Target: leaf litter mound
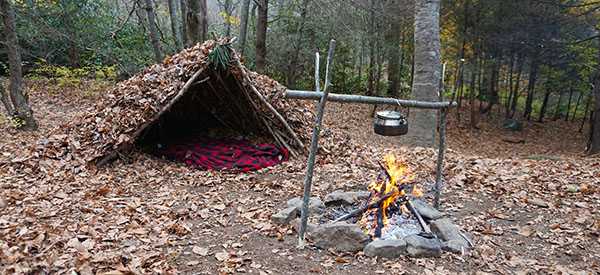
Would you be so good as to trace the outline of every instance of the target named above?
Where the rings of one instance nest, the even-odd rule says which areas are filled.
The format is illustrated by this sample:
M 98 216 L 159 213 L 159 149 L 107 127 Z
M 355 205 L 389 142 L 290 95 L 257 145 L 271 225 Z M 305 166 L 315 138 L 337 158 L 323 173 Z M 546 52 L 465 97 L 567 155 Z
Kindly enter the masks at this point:
M 225 41 L 208 41 L 196 45 L 170 57 L 166 58 L 162 64 L 156 64 L 127 80 L 119 83 L 100 98 L 93 108 L 89 109 L 86 114 L 77 117 L 53 130 L 47 137 L 38 141 L 37 145 L 26 154 L 12 160 L 12 164 L 22 164 L 36 170 L 46 172 L 56 169 L 67 169 L 77 173 L 92 167 L 102 159 L 113 154 L 122 158 L 128 158 L 139 131 L 153 121 L 156 117 L 177 95 L 191 77 L 200 70 L 214 70 L 209 61 L 210 53 Z M 315 115 L 311 103 L 283 99 L 285 87 L 266 76 L 247 70 L 241 63 L 231 62 L 229 72 L 247 89 L 252 85 L 279 112 L 304 144 L 308 144 Z M 326 131 L 321 150 L 327 153 L 336 152 L 348 152 L 339 147 L 351 148 L 352 144 L 338 142 L 344 138 L 330 131 Z M 259 111 L 261 115 L 274 116 L 262 104 Z M 299 149 L 301 153 L 306 153 L 306 146 Z M 248 75 L 250 82 L 245 81 L 244 74 Z M 283 128 L 282 122 L 273 126 Z M 232 58 L 236 59 L 237 55 L 233 53 Z M 289 139 L 288 144 L 294 144 Z

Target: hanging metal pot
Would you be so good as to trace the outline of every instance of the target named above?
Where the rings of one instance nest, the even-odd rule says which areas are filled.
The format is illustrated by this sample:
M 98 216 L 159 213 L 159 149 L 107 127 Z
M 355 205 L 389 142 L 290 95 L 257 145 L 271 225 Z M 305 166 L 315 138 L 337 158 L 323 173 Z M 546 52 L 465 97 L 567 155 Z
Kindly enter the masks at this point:
M 405 116 L 401 113 L 397 111 L 388 111 L 381 111 L 376 113 L 374 124 L 374 132 L 379 135 L 386 136 L 397 136 L 404 135 L 408 133 L 408 122 Z

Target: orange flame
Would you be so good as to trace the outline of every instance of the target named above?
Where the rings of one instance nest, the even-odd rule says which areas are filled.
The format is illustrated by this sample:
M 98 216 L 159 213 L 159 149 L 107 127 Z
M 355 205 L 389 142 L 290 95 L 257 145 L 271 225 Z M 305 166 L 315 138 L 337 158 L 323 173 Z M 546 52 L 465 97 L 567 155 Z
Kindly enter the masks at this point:
M 375 202 L 385 195 L 392 193 L 393 195 L 384 200 L 380 206 L 382 219 L 384 226 L 388 224 L 388 208 L 401 197 L 406 195 L 403 185 L 413 182 L 415 178 L 405 161 L 398 160 L 393 154 L 389 154 L 384 157 L 384 162 L 383 167 L 386 172 L 386 176 L 378 178 L 378 180 L 370 184 L 368 188 L 372 195 L 369 203 Z M 362 226 L 373 229 L 377 227 L 376 220 L 374 225 L 370 225 L 368 218 L 370 216 L 376 216 L 377 209 L 372 209 L 369 211 L 365 212 L 360 222 Z M 416 197 L 422 196 L 422 192 L 414 186 L 410 194 Z M 371 235 L 373 232 L 369 232 Z

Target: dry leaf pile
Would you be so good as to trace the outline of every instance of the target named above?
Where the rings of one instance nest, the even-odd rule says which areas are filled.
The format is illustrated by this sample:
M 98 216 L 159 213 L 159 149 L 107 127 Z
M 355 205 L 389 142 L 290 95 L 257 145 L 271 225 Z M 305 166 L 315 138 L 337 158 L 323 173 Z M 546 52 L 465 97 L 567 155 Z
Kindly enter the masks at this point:
M 291 228 L 274 225 L 269 219 L 289 198 L 301 195 L 305 166 L 305 159 L 295 159 L 278 166 L 254 173 L 237 175 L 198 171 L 138 153 L 132 155 L 130 161 L 118 161 L 106 168 L 96 171 L 80 170 L 76 174 L 70 160 L 56 159 L 63 167 L 45 166 L 46 170 L 13 161 L 23 155 L 23 148 L 52 132 L 53 123 L 75 121 L 94 100 L 51 97 L 35 85 L 31 97 L 43 128 L 38 134 L 14 131 L 5 125 L 1 126 L 0 163 L 0 273 L 98 273 L 119 274 L 172 272 L 209 274 L 226 273 L 280 274 L 285 273 L 375 273 L 442 274 L 468 272 L 513 274 L 538 273 L 571 274 L 579 272 L 592 273 L 600 268 L 600 159 L 579 157 L 577 151 L 561 154 L 560 158 L 528 159 L 493 151 L 499 146 L 482 140 L 477 144 L 489 150 L 482 156 L 455 144 L 478 138 L 475 134 L 450 128 L 450 148 L 445 168 L 446 183 L 443 193 L 443 207 L 473 238 L 477 248 L 467 255 L 445 255 L 440 259 L 405 259 L 389 261 L 364 257 L 362 253 L 348 254 L 310 249 L 297 250 L 295 233 Z M 401 147 L 402 140 L 377 137 L 372 132 L 369 107 L 331 104 L 326 113 L 325 145 L 317 159 L 313 192 L 320 197 L 337 189 L 362 190 L 377 176 L 377 163 L 386 152 L 393 152 L 408 161 L 427 191 L 433 184 L 436 154 L 432 149 Z M 545 154 L 536 145 L 526 155 Z M 549 136 L 550 151 L 557 146 Z M 310 126 L 301 135 L 310 135 Z

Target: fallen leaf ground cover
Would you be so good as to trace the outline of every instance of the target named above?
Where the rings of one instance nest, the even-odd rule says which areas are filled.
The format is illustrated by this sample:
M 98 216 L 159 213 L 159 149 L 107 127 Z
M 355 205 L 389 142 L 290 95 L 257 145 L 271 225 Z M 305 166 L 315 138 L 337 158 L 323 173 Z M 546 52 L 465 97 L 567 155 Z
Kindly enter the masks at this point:
M 361 254 L 342 254 L 310 248 L 303 250 L 296 249 L 296 236 L 292 228 L 271 223 L 270 215 L 282 207 L 288 199 L 301 194 L 305 159 L 295 159 L 280 166 L 249 174 L 231 174 L 191 170 L 186 167 L 137 153 L 129 161 L 118 161 L 104 169 L 77 174 L 62 170 L 33 173 L 31 167 L 12 166 L 11 161 L 29 145 L 43 137 L 56 125 L 68 121 L 94 103 L 94 97 L 82 87 L 54 94 L 51 83 L 29 82 L 31 100 L 42 126 L 38 132 L 19 132 L 11 129 L 5 121 L 1 127 L 0 144 L 0 270 L 4 273 L 34 273 L 78 271 L 82 274 L 104 273 L 119 274 L 168 272 L 209 274 L 222 273 L 282 274 L 297 273 L 371 274 L 376 273 L 434 274 L 483 272 L 509 274 L 522 272 L 567 274 L 580 272 L 595 273 L 600 267 L 600 159 L 583 157 L 580 153 L 585 139 L 575 131 L 579 125 L 556 122 L 527 125 L 522 133 L 507 132 L 497 126 L 499 118 L 483 119 L 479 130 L 472 130 L 452 118 L 449 130 L 449 150 L 445 170 L 446 183 L 442 202 L 444 210 L 473 237 L 476 247 L 466 255 L 445 255 L 439 259 L 403 259 L 391 261 L 369 258 Z M 432 149 L 402 147 L 402 140 L 379 137 L 373 134 L 369 117 L 372 109 L 366 106 L 329 104 L 325 124 L 331 130 L 358 145 L 352 152 L 325 152 L 319 157 L 314 180 L 314 194 L 322 196 L 337 189 L 364 190 L 377 173 L 377 162 L 387 152 L 393 152 L 410 162 L 425 189 L 430 189 L 434 179 L 435 153 Z M 515 144 L 502 141 L 505 136 L 526 140 L 524 144 Z M 571 143 L 564 145 L 566 135 Z

